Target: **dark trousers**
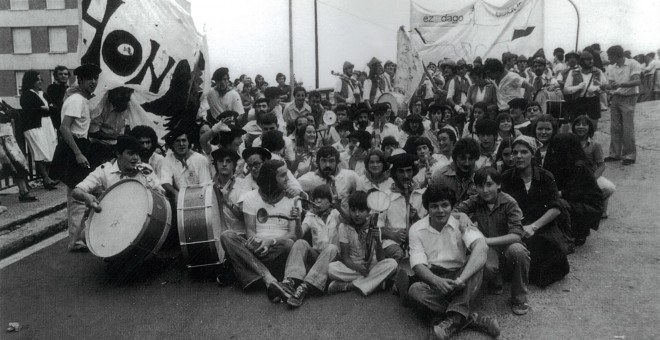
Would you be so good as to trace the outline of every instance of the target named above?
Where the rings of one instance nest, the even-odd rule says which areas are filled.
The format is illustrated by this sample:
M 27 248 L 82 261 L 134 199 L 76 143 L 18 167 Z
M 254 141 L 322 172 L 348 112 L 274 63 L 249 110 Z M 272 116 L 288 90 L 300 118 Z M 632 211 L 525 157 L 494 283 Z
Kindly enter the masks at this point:
M 246 240 L 245 235 L 240 235 L 235 232 L 230 230 L 222 233 L 220 239 L 223 250 L 224 249 L 226 258 L 230 261 L 237 279 L 241 284 L 242 288 L 245 289 L 253 283 L 261 279 L 270 272 L 280 282 L 283 278 L 287 259 L 293 245 L 293 240 L 279 241 L 276 245 L 271 246 L 267 254 L 261 257 L 257 257 L 245 246 Z

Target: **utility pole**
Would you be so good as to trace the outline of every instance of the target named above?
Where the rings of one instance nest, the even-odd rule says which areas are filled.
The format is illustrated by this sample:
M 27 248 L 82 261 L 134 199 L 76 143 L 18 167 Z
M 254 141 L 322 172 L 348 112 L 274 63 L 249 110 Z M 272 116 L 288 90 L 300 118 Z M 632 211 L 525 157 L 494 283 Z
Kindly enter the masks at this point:
M 318 90 L 319 86 L 319 58 L 318 37 L 318 19 L 317 4 L 317 0 L 314 0 L 314 19 L 315 41 L 315 80 L 316 78 L 315 86 Z

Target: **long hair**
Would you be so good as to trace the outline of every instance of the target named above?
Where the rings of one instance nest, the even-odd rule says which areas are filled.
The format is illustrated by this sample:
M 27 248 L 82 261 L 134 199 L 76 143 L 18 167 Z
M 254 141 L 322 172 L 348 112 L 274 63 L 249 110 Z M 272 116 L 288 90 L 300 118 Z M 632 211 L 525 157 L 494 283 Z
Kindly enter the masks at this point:
M 305 145 L 305 137 L 307 128 L 310 126 L 314 127 L 315 131 L 317 130 L 313 124 L 307 124 L 304 129 L 297 130 L 295 131 L 296 135 L 296 140 L 295 142 L 297 147 L 304 147 Z M 318 134 L 316 134 L 315 144 L 318 138 Z
M 383 165 L 383 172 L 385 172 L 389 169 L 390 165 L 387 160 L 383 151 L 374 148 L 374 149 L 369 150 L 364 160 L 365 170 L 365 171 L 370 173 L 369 168 L 369 164 L 371 157 L 375 155 L 379 158 Z
M 24 93 L 28 92 L 34 85 L 39 79 L 40 74 L 37 70 L 32 69 L 25 72 L 22 79 L 22 88 L 21 92 Z
M 587 163 L 587 158 L 579 139 L 576 135 L 569 133 L 560 133 L 550 140 L 545 158 L 543 167 L 554 175 L 558 185 L 561 189 L 565 183 L 569 182 L 572 177 L 576 172 L 575 171 L 579 163 Z
M 286 165 L 283 161 L 279 160 L 266 160 L 262 165 L 260 169 L 259 174 L 255 181 L 261 192 L 267 196 L 274 197 L 280 194 L 283 190 L 279 186 L 277 182 L 277 170 L 281 167 Z

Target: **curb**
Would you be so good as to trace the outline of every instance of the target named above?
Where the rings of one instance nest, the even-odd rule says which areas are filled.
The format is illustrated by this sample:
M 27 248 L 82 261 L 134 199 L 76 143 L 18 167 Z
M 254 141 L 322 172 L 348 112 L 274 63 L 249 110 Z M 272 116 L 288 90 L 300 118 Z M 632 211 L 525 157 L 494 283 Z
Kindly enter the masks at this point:
M 63 230 L 67 229 L 67 209 L 60 209 L 60 210 L 39 218 L 30 221 L 6 234 L 0 236 L 0 259 L 4 258 L 28 247 Z

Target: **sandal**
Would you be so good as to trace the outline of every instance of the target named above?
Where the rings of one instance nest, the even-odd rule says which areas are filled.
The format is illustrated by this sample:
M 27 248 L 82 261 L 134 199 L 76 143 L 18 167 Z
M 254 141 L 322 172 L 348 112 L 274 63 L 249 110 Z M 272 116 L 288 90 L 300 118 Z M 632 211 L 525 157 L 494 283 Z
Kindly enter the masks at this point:
M 33 195 L 29 192 L 27 192 L 19 194 L 19 201 L 22 202 L 33 202 L 38 201 L 37 197 Z

